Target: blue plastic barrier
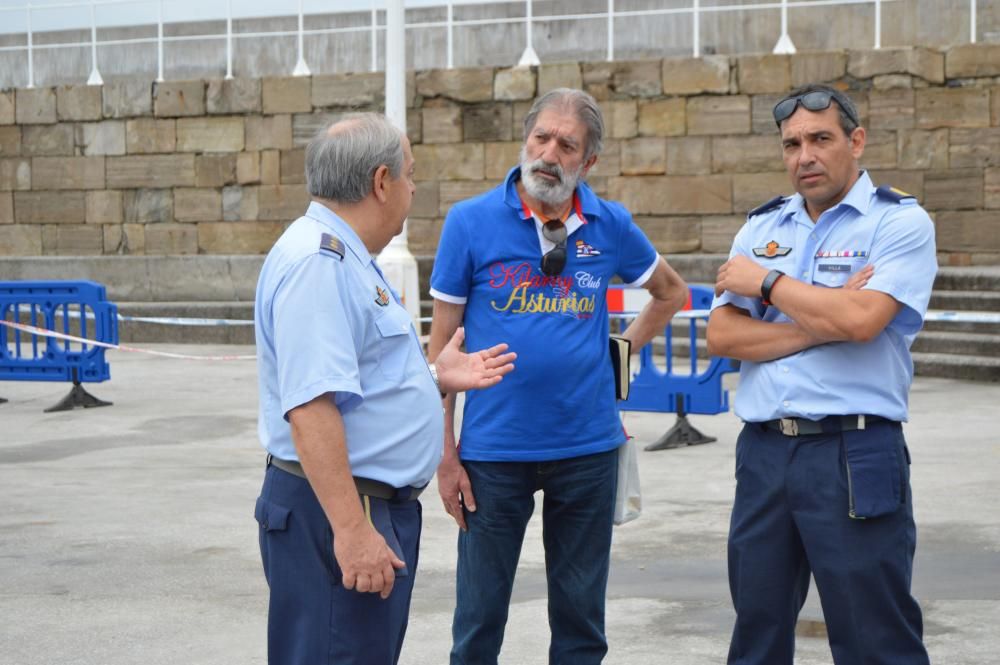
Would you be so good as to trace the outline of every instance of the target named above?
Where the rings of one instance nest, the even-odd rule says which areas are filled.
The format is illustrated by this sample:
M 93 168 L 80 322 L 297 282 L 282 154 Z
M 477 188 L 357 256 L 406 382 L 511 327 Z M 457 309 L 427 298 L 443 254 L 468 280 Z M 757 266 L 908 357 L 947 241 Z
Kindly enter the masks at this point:
M 707 315 L 689 318 L 690 365 L 686 373 L 675 372 L 672 325 L 668 324 L 665 330 L 665 369 L 661 370 L 654 361 L 652 344 L 648 344 L 639 351 L 640 366 L 633 376 L 628 399 L 619 404 L 621 411 L 635 411 L 677 413 L 678 419 L 674 427 L 656 442 L 645 449 L 652 450 L 709 442 L 716 440 L 700 433 L 686 420 L 686 413 L 710 415 L 726 412 L 729 408 L 728 391 L 722 388 L 723 374 L 738 371 L 738 365 L 726 358 L 711 357 L 703 370 L 699 370 L 697 349 L 698 321 L 707 321 Z M 702 285 L 690 285 L 690 301 L 683 309 L 706 311 L 710 309 L 713 297 L 713 287 Z
M 35 282 L 0 282 L 0 319 L 21 323 L 65 334 L 109 344 L 118 344 L 117 307 L 107 300 L 105 286 L 91 281 L 39 281 Z M 6 326 L 0 326 L 0 380 L 47 381 L 72 381 L 74 386 L 69 395 L 48 411 L 67 410 L 76 406 L 93 407 L 111 404 L 97 399 L 85 391 L 80 384 L 86 382 L 101 382 L 110 379 L 110 367 L 105 358 L 105 349 L 94 345 L 50 337 L 46 338 Z

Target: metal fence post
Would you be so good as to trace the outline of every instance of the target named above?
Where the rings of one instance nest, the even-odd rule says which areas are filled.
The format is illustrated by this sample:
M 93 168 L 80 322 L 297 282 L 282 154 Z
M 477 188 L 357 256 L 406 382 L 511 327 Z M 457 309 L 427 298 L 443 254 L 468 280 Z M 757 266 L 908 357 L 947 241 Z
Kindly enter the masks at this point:
M 781 0 L 781 34 L 773 50 L 774 54 L 794 54 L 796 49 L 788 33 L 788 0 Z
M 164 82 L 164 68 L 163 45 L 163 0 L 159 0 L 158 5 L 158 34 L 157 39 L 158 61 L 158 69 L 157 82 Z
M 532 0 L 526 0 L 526 47 L 518 63 L 518 66 L 526 67 L 539 65 L 540 61 L 533 47 L 533 4 Z
M 232 67 L 232 0 L 227 0 L 226 35 L 226 72 L 225 79 L 229 80 L 233 78 Z
M 299 0 L 298 5 L 298 60 L 292 74 L 294 76 L 310 76 L 311 72 L 304 59 L 303 50 L 303 32 L 304 28 L 303 9 L 303 1 Z
M 693 53 L 693 57 L 700 57 L 700 0 L 693 0 L 692 11 L 692 15 Z
M 451 70 L 454 66 L 453 53 L 453 31 L 454 27 L 453 23 L 454 19 L 453 10 L 453 4 L 452 0 L 447 0 L 447 68 Z
M 874 32 L 874 44 L 873 48 L 877 50 L 881 48 L 881 31 L 882 21 L 881 0 L 874 0 L 875 7 L 874 8 L 875 17 Z
M 976 43 L 977 39 L 977 0 L 970 0 L 970 43 Z
M 91 0 L 90 5 L 91 29 L 91 43 L 92 69 L 86 85 L 96 86 L 103 85 L 103 81 L 99 72 L 97 60 L 96 31 L 96 14 L 95 1 Z
M 28 70 L 28 83 L 27 88 L 34 88 L 33 55 L 33 38 L 31 20 L 31 11 L 32 9 L 30 1 L 25 5 L 27 24 L 27 48 Z
M 607 21 L 607 61 L 612 62 L 614 59 L 614 0 L 608 0 Z
M 370 51 L 371 58 L 370 71 L 374 72 L 377 71 L 378 60 L 377 27 L 377 11 L 376 0 L 372 0 L 371 7 Z

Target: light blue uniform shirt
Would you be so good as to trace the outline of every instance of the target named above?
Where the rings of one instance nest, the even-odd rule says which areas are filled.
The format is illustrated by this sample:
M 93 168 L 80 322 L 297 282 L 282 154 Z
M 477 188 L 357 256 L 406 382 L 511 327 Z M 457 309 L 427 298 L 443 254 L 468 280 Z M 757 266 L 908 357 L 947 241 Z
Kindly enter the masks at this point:
M 430 373 L 410 317 L 391 290 L 362 241 L 350 226 L 326 207 L 315 202 L 282 235 L 266 257 L 258 282 L 255 305 L 255 322 L 260 406 L 258 424 L 259 439 L 269 453 L 284 460 L 298 460 L 287 418 L 288 411 L 328 393 L 340 411 L 345 428 L 349 460 L 353 475 L 381 481 L 397 487 L 425 485 L 433 477 L 443 449 L 443 422 L 440 397 Z
M 747 423 L 786 417 L 802 417 L 815 420 L 829 415 L 868 414 L 905 422 L 907 418 L 908 393 L 914 372 L 909 347 L 923 323 L 937 267 L 933 223 L 912 197 L 898 201 L 879 195 L 865 171 L 844 199 L 813 223 L 805 209 L 804 199 L 798 193 L 773 209 L 750 217 L 735 239 L 730 256 L 745 255 L 766 268 L 783 270 L 787 276 L 813 285 L 831 288 L 841 288 L 851 274 L 871 262 L 875 273 L 864 288 L 888 294 L 905 307 L 871 343 L 837 342 L 814 347 L 770 362 L 742 362 L 734 413 Z M 725 292 L 713 302 L 713 309 L 728 303 L 748 311 L 754 319 L 778 322 L 790 321 L 776 306 L 764 307 L 760 298 L 747 298 Z M 772 242 L 773 257 L 767 258 L 768 244 Z

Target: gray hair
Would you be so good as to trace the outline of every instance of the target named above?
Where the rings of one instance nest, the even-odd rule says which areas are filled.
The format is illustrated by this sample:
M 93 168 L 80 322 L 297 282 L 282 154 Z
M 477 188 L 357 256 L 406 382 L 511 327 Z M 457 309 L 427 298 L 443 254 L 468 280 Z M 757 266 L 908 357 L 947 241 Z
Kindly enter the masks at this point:
M 548 109 L 569 110 L 587 127 L 587 137 L 584 155 L 585 161 L 592 156 L 600 153 L 603 147 L 604 122 L 602 114 L 594 98 L 589 94 L 581 90 L 568 88 L 557 88 L 545 94 L 536 100 L 524 119 L 524 140 L 526 141 L 534 127 L 541 112 Z
M 372 192 L 374 172 L 382 165 L 387 166 L 391 179 L 399 178 L 403 167 L 404 155 L 402 139 L 404 135 L 384 115 L 376 113 L 351 114 L 317 132 L 306 148 L 305 165 L 308 192 L 313 196 L 330 200 L 342 204 L 358 203 Z

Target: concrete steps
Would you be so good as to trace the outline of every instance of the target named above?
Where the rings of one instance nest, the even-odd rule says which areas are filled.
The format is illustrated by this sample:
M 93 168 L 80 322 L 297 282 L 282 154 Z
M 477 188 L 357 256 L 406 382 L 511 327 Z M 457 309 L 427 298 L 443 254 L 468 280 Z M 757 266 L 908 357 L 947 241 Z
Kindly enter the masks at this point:
M 155 342 L 175 342 L 207 344 L 254 344 L 253 311 L 253 302 L 210 301 L 204 302 L 183 301 L 179 302 L 117 302 L 119 314 L 126 319 L 119 322 L 119 341 L 124 344 L 137 344 Z M 159 322 L 128 320 L 133 317 L 171 319 L 204 319 L 208 323 L 215 320 L 215 325 L 178 325 L 169 321 Z M 234 321 L 249 321 L 251 324 L 238 324 Z
M 955 311 L 1000 311 L 1000 291 L 976 291 L 956 290 L 952 291 L 936 290 L 932 293 L 929 309 Z
M 918 375 L 986 381 L 1000 381 L 1000 323 L 945 321 L 929 321 L 915 340 L 912 348 L 915 371 Z M 938 272 L 930 302 L 930 309 L 960 312 L 987 312 L 1000 313 L 1000 266 L 980 266 L 963 268 L 941 268 Z
M 945 353 L 924 353 L 914 352 L 913 357 L 915 373 L 924 376 L 995 382 L 1000 381 L 1000 357 L 996 357 Z
M 1000 357 L 1000 334 L 924 330 L 918 335 L 911 348 L 912 352 L 993 357 Z

